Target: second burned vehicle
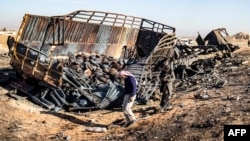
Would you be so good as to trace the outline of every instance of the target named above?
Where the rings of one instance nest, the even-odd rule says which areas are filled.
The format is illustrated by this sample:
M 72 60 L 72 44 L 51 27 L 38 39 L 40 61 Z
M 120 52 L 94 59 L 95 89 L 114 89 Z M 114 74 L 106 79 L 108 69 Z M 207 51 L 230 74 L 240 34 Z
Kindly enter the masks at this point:
M 66 108 L 71 110 L 84 109 L 96 109 L 117 106 L 121 106 L 123 95 L 123 88 L 122 81 L 116 76 L 117 72 L 123 69 L 131 71 L 138 80 L 137 101 L 141 103 L 146 103 L 153 95 L 158 87 L 160 82 L 159 75 L 163 66 L 168 64 L 169 59 L 173 60 L 176 69 L 175 74 L 179 80 L 186 76 L 179 77 L 185 70 L 183 66 L 188 69 L 195 62 L 201 59 L 206 59 L 208 54 L 211 58 L 216 56 L 220 53 L 225 54 L 230 53 L 238 47 L 229 43 L 229 41 L 220 34 L 221 29 L 214 30 L 211 35 L 207 37 L 209 44 L 201 38 L 199 38 L 200 45 L 192 47 L 178 44 L 175 34 L 175 28 L 170 26 L 146 19 L 113 13 L 109 13 L 96 11 L 86 11 L 80 10 L 61 16 L 50 16 L 52 17 L 25 14 L 15 41 L 14 51 L 11 57 L 11 64 L 17 73 L 17 77 L 19 81 L 11 84 L 12 87 L 27 94 L 33 101 L 42 106 L 51 110 L 55 109 Z M 217 42 L 217 44 L 210 42 L 210 39 Z

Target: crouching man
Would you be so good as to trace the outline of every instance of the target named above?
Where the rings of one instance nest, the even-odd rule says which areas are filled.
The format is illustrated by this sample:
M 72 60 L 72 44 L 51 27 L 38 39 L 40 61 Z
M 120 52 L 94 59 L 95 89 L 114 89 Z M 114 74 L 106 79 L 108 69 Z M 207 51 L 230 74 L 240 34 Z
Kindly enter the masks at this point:
M 136 118 L 134 114 L 131 109 L 134 103 L 136 96 L 136 92 L 137 82 L 135 76 L 131 73 L 127 71 L 121 71 L 120 70 L 119 75 L 123 80 L 124 78 L 125 91 L 125 95 L 124 97 L 122 110 L 125 116 L 126 122 L 125 128 L 135 123 L 136 119 Z

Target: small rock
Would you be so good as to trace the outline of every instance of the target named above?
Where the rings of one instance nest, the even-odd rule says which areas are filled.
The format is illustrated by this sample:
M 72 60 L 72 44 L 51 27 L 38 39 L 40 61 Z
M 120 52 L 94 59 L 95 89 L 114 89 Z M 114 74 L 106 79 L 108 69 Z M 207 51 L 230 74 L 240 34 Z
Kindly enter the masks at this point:
M 231 112 L 231 108 L 230 107 L 226 107 L 225 110 L 226 113 Z
M 181 104 L 180 102 L 179 107 L 183 108 L 185 106 L 182 102 Z
M 232 71 L 235 71 L 239 68 L 235 66 L 234 66 L 232 67 L 230 67 Z
M 70 137 L 69 135 L 65 137 L 65 139 L 66 141 L 70 141 L 71 139 L 71 135 Z
M 93 132 L 106 132 L 107 130 L 107 128 L 103 127 L 90 127 L 86 128 L 86 131 Z
M 249 61 L 246 61 L 242 62 L 242 64 L 247 64 L 248 62 Z
M 236 99 L 237 101 L 241 99 L 240 98 L 238 95 Z

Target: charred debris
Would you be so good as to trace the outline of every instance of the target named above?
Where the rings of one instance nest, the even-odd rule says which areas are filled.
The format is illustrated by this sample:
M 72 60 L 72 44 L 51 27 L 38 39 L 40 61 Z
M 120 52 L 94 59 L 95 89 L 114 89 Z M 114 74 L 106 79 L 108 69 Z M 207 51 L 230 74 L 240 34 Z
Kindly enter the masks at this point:
M 96 109 L 100 109 L 121 106 L 123 95 L 123 83 L 117 76 L 117 72 L 123 69 L 131 71 L 135 75 L 138 80 L 137 98 L 136 100 L 138 104 L 147 104 L 148 101 L 158 95 L 157 90 L 160 84 L 159 75 L 162 67 L 169 64 L 169 61 L 174 61 L 174 72 L 176 77 L 174 91 L 189 91 L 201 88 L 206 83 L 210 82 L 210 87 L 222 87 L 226 84 L 226 80 L 221 78 L 214 68 L 217 62 L 225 58 L 230 58 L 235 50 L 239 48 L 231 43 L 225 28 L 221 28 L 213 30 L 203 39 L 199 34 L 196 40 L 198 45 L 190 46 L 181 43 L 177 38 L 175 34 L 175 28 L 170 26 L 146 19 L 113 13 L 109 13 L 96 11 L 87 11 L 79 10 L 65 15 L 48 17 L 44 16 L 25 14 L 19 30 L 11 57 L 11 64 L 16 72 L 16 80 L 10 84 L 14 89 L 27 95 L 36 103 L 47 109 L 57 111 L 61 109 L 73 110 Z M 214 81 L 207 81 L 203 79 L 212 79 Z

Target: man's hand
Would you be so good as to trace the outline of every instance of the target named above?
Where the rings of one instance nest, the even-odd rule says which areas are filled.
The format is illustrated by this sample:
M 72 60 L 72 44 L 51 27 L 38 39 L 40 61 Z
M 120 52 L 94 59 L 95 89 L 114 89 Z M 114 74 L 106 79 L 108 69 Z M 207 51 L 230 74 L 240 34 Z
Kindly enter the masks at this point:
M 136 96 L 131 96 L 129 101 L 132 102 L 134 101 Z

